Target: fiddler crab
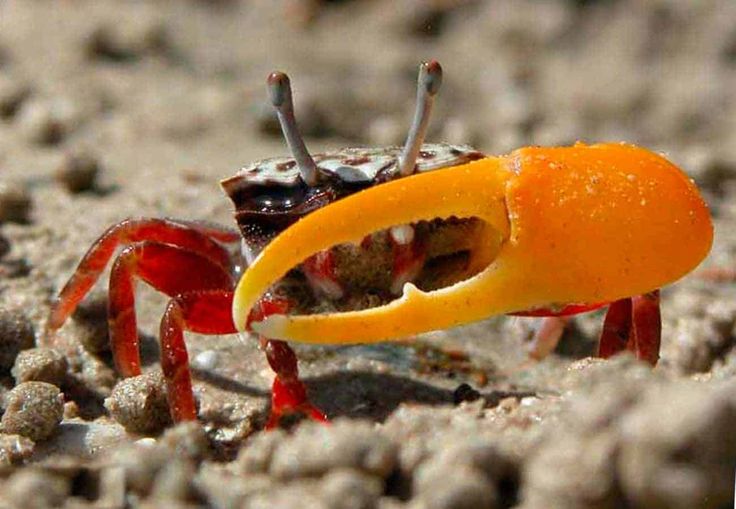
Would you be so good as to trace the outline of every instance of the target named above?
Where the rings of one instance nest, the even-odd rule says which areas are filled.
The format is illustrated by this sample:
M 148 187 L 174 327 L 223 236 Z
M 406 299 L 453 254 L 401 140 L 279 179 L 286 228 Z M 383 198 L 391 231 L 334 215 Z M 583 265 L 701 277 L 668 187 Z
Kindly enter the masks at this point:
M 286 341 L 327 344 L 369 343 L 447 328 L 501 314 L 547 317 L 535 339 L 537 353 L 551 350 L 560 335 L 559 318 L 608 306 L 597 354 L 605 358 L 627 349 L 653 365 L 658 361 L 661 327 L 658 289 L 692 271 L 710 251 L 713 229 L 707 206 L 687 174 L 658 154 L 624 143 L 522 148 L 503 156 L 487 156 L 467 146 L 423 143 L 432 107 L 442 79 L 441 65 L 434 61 L 420 65 L 415 116 L 404 147 L 356 148 L 311 156 L 296 127 L 289 78 L 278 71 L 268 77 L 268 91 L 292 156 L 263 160 L 247 166 L 220 183 L 234 204 L 238 231 L 208 224 L 167 219 L 126 219 L 107 230 L 88 251 L 54 303 L 47 326 L 50 333 L 60 328 L 94 284 L 118 247 L 122 247 L 110 270 L 108 315 L 111 345 L 116 367 L 124 378 L 142 373 L 134 303 L 134 282 L 139 278 L 171 298 L 160 324 L 161 362 L 174 421 L 196 420 L 197 416 L 183 331 L 205 334 L 256 333 L 275 376 L 268 429 L 278 425 L 283 414 L 299 413 L 323 422 L 327 417 L 311 403 L 298 373 L 296 356 Z

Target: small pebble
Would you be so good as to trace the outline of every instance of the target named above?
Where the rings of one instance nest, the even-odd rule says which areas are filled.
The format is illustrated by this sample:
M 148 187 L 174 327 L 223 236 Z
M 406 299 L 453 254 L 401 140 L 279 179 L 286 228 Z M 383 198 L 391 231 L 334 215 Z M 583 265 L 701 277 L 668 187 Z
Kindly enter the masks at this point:
M 456 406 L 463 402 L 470 402 L 475 401 L 481 398 L 481 394 L 467 383 L 463 383 L 457 387 L 453 393 L 453 401 Z
M 146 437 L 135 441 L 135 444 L 140 446 L 147 447 L 152 447 L 156 445 L 158 441 L 154 438 L 150 437 Z
M 0 467 L 16 465 L 22 462 L 33 454 L 35 446 L 33 441 L 25 437 L 14 434 L 8 434 L 0 433 Z
M 68 130 L 68 125 L 61 110 L 48 101 L 36 100 L 30 100 L 23 104 L 18 115 L 18 127 L 28 141 L 41 145 L 53 145 L 59 143 L 64 137 Z
M 85 152 L 72 153 L 67 154 L 62 163 L 56 172 L 56 179 L 60 183 L 71 193 L 79 193 L 94 190 L 97 186 L 97 180 L 100 170 L 100 165 L 97 159 L 92 154 Z
M 51 348 L 39 347 L 21 351 L 16 358 L 14 365 L 11 372 L 17 384 L 32 381 L 46 382 L 55 385 L 60 386 L 63 382 L 66 376 L 68 365 L 67 359 L 58 351 Z
M 64 408 L 64 399 L 62 394 L 56 386 L 43 382 L 25 382 L 17 386 L 7 394 L 5 412 L 2 417 L 2 431 L 9 434 L 18 434 L 36 441 L 47 439 L 54 433 L 62 419 Z
M 29 222 L 32 205 L 32 199 L 30 193 L 22 184 L 7 182 L 0 182 L 0 223 L 7 222 L 11 222 L 24 224 Z
M 218 353 L 214 350 L 208 350 L 201 352 L 195 356 L 190 365 L 194 368 L 205 370 L 210 370 L 214 369 L 217 365 L 218 359 Z
M 18 354 L 23 350 L 33 347 L 35 342 L 35 333 L 33 325 L 29 319 L 21 312 L 4 308 L 0 308 L 0 371 L 5 372 L 9 370 L 13 365 Z
M 500 400 L 497 407 L 500 412 L 506 413 L 510 413 L 515 410 L 519 408 L 520 404 L 518 398 L 514 397 L 507 397 Z
M 10 118 L 18 111 L 23 101 L 28 97 L 30 90 L 26 84 L 18 80 L 4 75 L 0 77 L 0 118 Z
M 116 23 L 97 27 L 89 36 L 86 41 L 88 56 L 95 59 L 119 62 L 134 61 L 146 55 L 164 52 L 169 46 L 169 40 L 164 24 L 154 17 L 148 16 L 131 19 L 119 19 Z
M 80 410 L 78 404 L 74 401 L 66 401 L 64 405 L 64 409 L 63 416 L 64 419 L 72 419 L 76 418 L 80 416 Z
M 168 405 L 164 381 L 161 372 L 154 372 L 125 379 L 119 382 L 113 389 L 111 396 L 105 400 L 105 406 L 115 420 L 125 427 L 127 431 L 135 433 L 155 434 L 160 432 L 172 423 Z

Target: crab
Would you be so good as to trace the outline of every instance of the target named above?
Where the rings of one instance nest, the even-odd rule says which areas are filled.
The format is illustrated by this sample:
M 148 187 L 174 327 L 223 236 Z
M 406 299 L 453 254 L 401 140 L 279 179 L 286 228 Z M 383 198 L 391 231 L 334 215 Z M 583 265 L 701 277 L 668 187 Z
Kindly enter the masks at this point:
M 119 247 L 123 247 L 110 269 L 108 314 L 111 348 L 117 369 L 124 378 L 142 373 L 134 304 L 134 281 L 139 278 L 171 298 L 160 323 L 161 361 L 173 421 L 197 419 L 184 333 L 257 335 L 274 374 L 268 429 L 278 426 L 284 414 L 300 413 L 323 422 L 327 416 L 311 403 L 299 376 L 296 356 L 287 341 L 340 344 L 384 341 L 506 314 L 546 317 L 535 338 L 537 357 L 552 349 L 568 316 L 608 305 L 598 353 L 605 358 L 627 349 L 652 364 L 657 363 L 661 330 L 658 289 L 690 272 L 710 252 L 713 230 L 708 208 L 690 178 L 663 157 L 633 145 L 607 144 L 522 148 L 504 156 L 490 157 L 468 146 L 424 143 L 432 107 L 443 77 L 440 64 L 433 60 L 420 65 L 415 115 L 404 147 L 356 148 L 311 156 L 296 126 L 289 77 L 277 71 L 268 76 L 268 92 L 292 156 L 253 162 L 220 184 L 233 202 L 239 231 L 210 224 L 167 219 L 127 219 L 111 227 L 93 244 L 55 301 L 46 327 L 51 334 L 62 326 L 99 277 Z

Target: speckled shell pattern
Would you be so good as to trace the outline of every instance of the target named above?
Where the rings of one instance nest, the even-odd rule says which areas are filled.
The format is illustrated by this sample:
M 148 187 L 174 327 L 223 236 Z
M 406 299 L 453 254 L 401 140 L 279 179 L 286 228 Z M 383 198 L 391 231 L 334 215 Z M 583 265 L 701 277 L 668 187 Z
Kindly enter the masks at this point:
M 366 188 L 400 178 L 399 161 L 402 150 L 400 146 L 379 148 L 350 148 L 335 152 L 314 155 L 313 158 L 318 168 L 318 183 L 313 186 L 307 186 L 302 179 L 294 159 L 290 157 L 274 158 L 258 161 L 244 167 L 235 175 L 220 182 L 221 186 L 234 203 L 236 221 L 243 236 L 248 259 L 254 256 L 277 234 L 303 216 L 338 199 Z M 463 164 L 483 158 L 484 154 L 468 146 L 441 143 L 422 145 L 415 167 L 415 174 Z

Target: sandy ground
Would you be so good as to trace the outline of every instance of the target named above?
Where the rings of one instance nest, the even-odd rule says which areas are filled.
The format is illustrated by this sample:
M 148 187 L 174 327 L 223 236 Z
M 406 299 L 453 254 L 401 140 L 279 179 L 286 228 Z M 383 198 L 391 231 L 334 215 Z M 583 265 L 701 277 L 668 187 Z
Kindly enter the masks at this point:
M 736 467 L 736 381 L 734 253 L 736 249 L 736 125 L 736 4 L 729 0 L 701 2 L 671 0 L 569 1 L 496 0 L 372 1 L 78 1 L 6 0 L 0 3 L 0 308 L 1 352 L 12 354 L 1 373 L 6 415 L 12 406 L 14 344 L 23 315 L 36 330 L 36 346 L 53 346 L 66 361 L 55 381 L 65 394 L 64 418 L 48 437 L 13 435 L 5 417 L 0 442 L 0 498 L 7 507 L 101 507 L 550 508 L 731 508 Z M 664 291 L 662 362 L 653 370 L 626 356 L 605 362 L 591 359 L 603 315 L 597 313 L 577 319 L 554 354 L 539 364 L 527 361 L 525 350 L 535 322 L 529 319 L 500 318 L 395 344 L 337 348 L 297 347 L 311 397 L 336 422 L 328 428 L 301 422 L 289 432 L 262 433 L 272 376 L 255 341 L 187 335 L 203 428 L 187 426 L 144 434 L 127 433 L 102 406 L 117 381 L 108 353 L 88 346 L 104 344 L 104 284 L 99 284 L 84 311 L 64 327 L 52 345 L 40 338 L 51 300 L 86 249 L 106 227 L 129 216 L 178 217 L 232 224 L 231 206 L 216 184 L 250 160 L 286 153 L 266 100 L 265 75 L 278 68 L 291 74 L 298 118 L 313 152 L 344 146 L 402 143 L 413 107 L 416 65 L 429 57 L 443 62 L 445 79 L 430 131 L 430 141 L 467 142 L 488 153 L 502 153 L 522 145 L 606 140 L 631 141 L 663 152 L 690 172 L 709 200 L 716 224 L 716 246 L 703 267 L 725 269 L 717 280 L 697 272 Z M 158 370 L 156 333 L 166 299 L 140 284 L 137 305 L 146 371 Z M 83 154 L 100 168 L 93 188 L 71 193 L 68 175 L 71 158 Z M 477 401 L 457 402 L 458 387 L 465 382 L 481 393 Z

